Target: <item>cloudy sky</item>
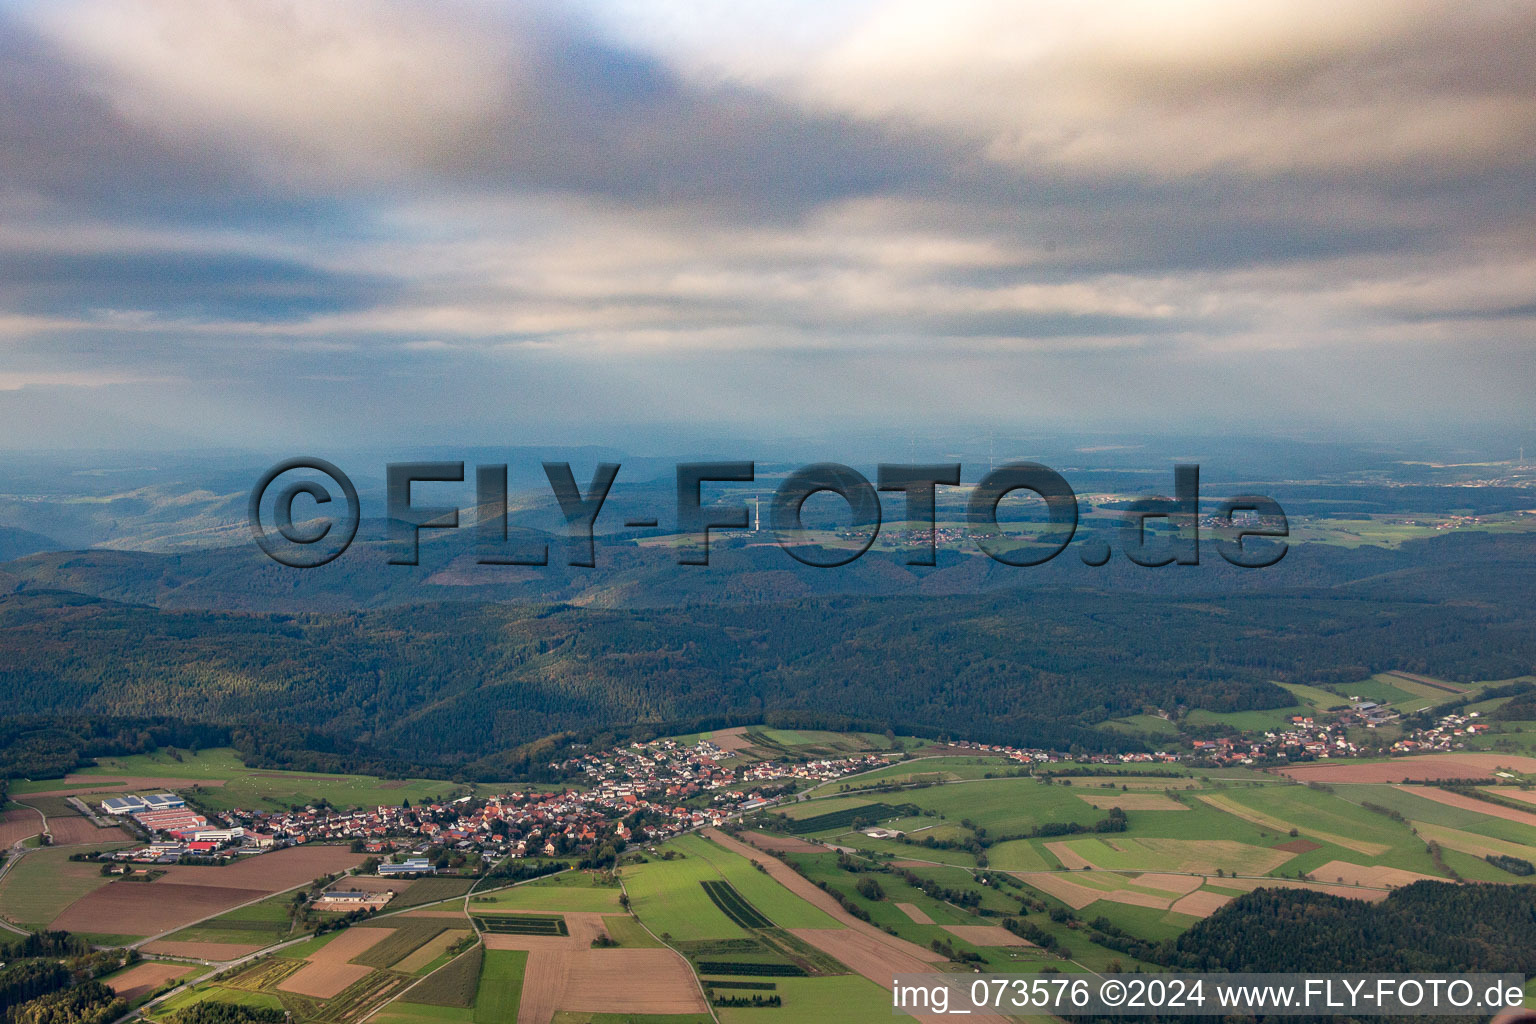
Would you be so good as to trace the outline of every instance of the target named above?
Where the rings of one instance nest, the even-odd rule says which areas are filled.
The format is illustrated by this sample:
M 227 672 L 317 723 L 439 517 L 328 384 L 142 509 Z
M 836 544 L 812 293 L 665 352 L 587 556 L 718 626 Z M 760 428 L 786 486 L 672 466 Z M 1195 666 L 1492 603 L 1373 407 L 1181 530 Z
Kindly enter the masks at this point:
M 581 3 L 25 0 L 0 7 L 0 447 L 491 441 L 623 441 L 650 427 L 729 432 L 1040 425 L 1087 429 L 1299 430 L 1369 433 L 1424 427 L 1529 428 L 1536 391 L 1536 7 L 1521 4 L 1348 2 L 1148 3 L 587 0 Z

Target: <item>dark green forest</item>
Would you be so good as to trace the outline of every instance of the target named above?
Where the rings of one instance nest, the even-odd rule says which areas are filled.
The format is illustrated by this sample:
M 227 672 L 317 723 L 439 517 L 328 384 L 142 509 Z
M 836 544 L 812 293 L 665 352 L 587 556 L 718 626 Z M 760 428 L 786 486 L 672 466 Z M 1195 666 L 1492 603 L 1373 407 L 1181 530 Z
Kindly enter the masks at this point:
M 1536 959 L 1536 890 L 1523 886 L 1418 882 L 1374 903 L 1305 890 L 1284 888 L 1258 889 L 1237 899 L 1180 935 L 1166 961 L 1184 968 L 1244 972 L 1326 972 L 1342 969 L 1359 972 L 1481 972 L 1526 974 Z
M 64 771 L 89 756 L 181 745 L 233 744 L 255 764 L 496 778 L 546 762 L 551 740 L 687 726 L 775 721 L 829 727 L 842 725 L 1080 750 L 1135 749 L 1139 742 L 1092 726 L 1152 707 L 1229 711 L 1287 706 L 1293 699 L 1271 681 L 1333 684 L 1396 668 L 1458 681 L 1515 677 L 1536 665 L 1536 547 L 1526 535 L 1443 537 L 1402 554 L 1355 556 L 1369 572 L 1327 585 L 1236 591 L 1174 570 L 1140 570 L 1147 579 L 1182 580 L 1167 593 L 1060 586 L 918 596 L 842 596 L 624 609 L 557 604 L 446 602 L 327 613 L 268 613 L 160 608 L 34 585 L 0 597 L 0 769 L 32 776 Z

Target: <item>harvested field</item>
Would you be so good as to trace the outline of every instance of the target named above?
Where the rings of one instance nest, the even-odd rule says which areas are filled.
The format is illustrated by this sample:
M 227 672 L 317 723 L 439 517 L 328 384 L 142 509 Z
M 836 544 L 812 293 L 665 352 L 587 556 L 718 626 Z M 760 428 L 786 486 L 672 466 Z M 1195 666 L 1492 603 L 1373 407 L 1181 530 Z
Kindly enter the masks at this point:
M 1505 797 L 1515 799 L 1524 802 L 1536 804 L 1536 791 L 1530 790 L 1517 789 L 1505 787 L 1498 790 L 1498 795 Z
M 914 923 L 927 925 L 935 923 L 927 913 L 910 903 L 895 903 L 894 905 L 904 913 Z
M 758 849 L 771 852 L 808 853 L 826 853 L 826 848 L 799 838 L 755 832 L 744 832 L 740 837 Z
M 1099 873 L 1084 881 L 1076 881 L 1060 872 L 1011 872 L 1016 876 L 1076 909 L 1081 909 L 1098 900 L 1157 909 L 1169 909 L 1175 901 L 1200 886 L 1205 879 L 1197 875 L 1184 876 L 1155 873 L 1145 874 L 1128 879 L 1115 873 Z
M 1362 866 L 1347 862 L 1335 860 L 1314 869 L 1310 874 L 1321 881 L 1378 888 L 1395 888 L 1423 880 L 1434 880 L 1434 876 L 1406 870 L 1381 866 Z
M 1162 890 L 1181 895 L 1187 894 L 1199 889 L 1203 881 L 1199 876 L 1159 873 L 1144 873 L 1131 878 L 1138 886 Z
M 1467 688 L 1441 680 L 1414 673 L 1399 671 L 1389 671 L 1382 674 L 1391 678 L 1419 684 L 1421 686 L 1442 692 L 1454 694 L 1463 694 L 1468 692 Z
M 320 999 L 332 998 L 351 985 L 372 973 L 373 968 L 345 963 L 321 962 L 310 962 L 276 986 L 281 990 Z
M 21 840 L 42 832 L 43 818 L 37 811 L 24 807 L 11 809 L 0 814 L 0 846 L 8 847 Z
M 968 926 L 944 926 L 944 930 L 967 942 L 980 947 L 1032 947 L 1034 944 L 1000 926 L 992 925 L 974 925 Z
M 1098 894 L 1100 899 L 1125 905 L 1146 907 L 1158 909 L 1168 909 L 1175 900 L 1171 895 L 1165 896 L 1125 889 L 1117 889 L 1104 891 Z
M 1536 827 L 1536 811 L 1530 812 L 1513 809 L 1474 798 L 1465 796 L 1434 787 L 1412 786 L 1399 788 L 1446 805 L 1487 815 L 1493 817 Z
M 52 816 L 48 819 L 49 829 L 55 846 L 131 842 L 133 837 L 120 827 L 98 828 L 87 819 L 78 815 L 73 815 L 68 817 Z
M 708 1013 L 702 994 L 686 961 L 671 949 L 573 950 L 565 971 L 566 983 L 560 1002 L 560 1009 L 601 1013 L 646 1014 Z M 530 968 L 536 970 L 536 963 L 547 955 L 537 953 L 530 956 Z
M 1193 778 L 1177 776 L 1122 776 L 1116 775 L 1113 780 L 1115 791 L 1124 786 L 1131 790 L 1152 790 L 1161 791 L 1167 789 L 1179 790 L 1200 788 L 1201 783 Z M 1108 793 L 1112 791 L 1103 787 L 1106 777 L 1082 776 L 1063 776 L 1058 778 L 1058 783 Z
M 1107 791 L 1099 792 L 1077 792 L 1075 795 L 1096 809 L 1105 810 L 1116 806 L 1126 811 L 1138 810 L 1147 811 L 1188 811 L 1188 807 L 1160 793 L 1119 793 Z
M 1059 841 L 1044 843 L 1045 848 L 1049 851 L 1068 869 L 1076 870 L 1091 866 L 1088 860 L 1075 852 L 1065 842 Z
M 394 935 L 394 928 L 354 928 L 347 929 L 314 952 L 308 959 L 312 962 L 348 962 Z
M 1174 912 L 1201 918 L 1208 917 L 1234 898 L 1222 893 L 1207 891 L 1196 891 L 1188 894 L 1175 901 L 1170 908 Z
M 1536 856 L 1536 851 L 1530 847 L 1443 826 L 1439 826 L 1415 821 L 1410 823 L 1425 839 L 1434 841 L 1447 848 L 1480 857 L 1495 855 L 1510 856 L 1530 860 Z
M 672 1014 L 705 1013 L 709 1012 L 687 961 L 668 949 L 632 949 L 598 950 L 572 948 L 563 950 L 544 950 L 529 952 L 517 1017 L 519 1024 L 549 1024 L 557 1010 L 597 1013 Z
M 1316 763 L 1281 769 L 1280 773 L 1302 781 L 1361 783 L 1397 783 L 1407 780 L 1489 778 L 1497 767 L 1508 767 L 1525 774 L 1536 773 L 1536 757 L 1510 754 L 1475 753 L 1459 753 L 1410 756 L 1377 763 Z
M 1056 898 L 1076 911 L 1103 897 L 1104 891 L 1076 884 L 1062 873 L 1053 872 L 1015 873 L 1015 875 L 1036 888 Z
M 710 736 L 710 741 L 727 753 L 733 753 L 750 750 L 754 744 L 745 736 L 748 727 L 743 726 L 713 731 Z
M 143 951 L 147 953 L 171 956 L 177 956 L 214 961 L 227 961 L 237 959 L 263 948 L 259 945 L 205 942 L 175 941 L 166 941 L 162 940 L 144 945 Z
M 322 999 L 332 998 L 350 985 L 367 976 L 373 971 L 372 967 L 347 962 L 394 935 L 394 928 L 349 928 L 314 952 L 305 965 L 278 985 L 281 990 Z
M 150 992 L 166 982 L 182 976 L 194 970 L 190 965 L 159 962 L 141 962 L 104 982 L 119 997 L 132 1001 Z
M 115 881 L 70 904 L 51 924 L 51 928 L 88 933 L 154 935 L 178 929 L 193 922 L 265 896 L 268 890 L 245 889 L 178 884 L 163 879 L 152 882 Z

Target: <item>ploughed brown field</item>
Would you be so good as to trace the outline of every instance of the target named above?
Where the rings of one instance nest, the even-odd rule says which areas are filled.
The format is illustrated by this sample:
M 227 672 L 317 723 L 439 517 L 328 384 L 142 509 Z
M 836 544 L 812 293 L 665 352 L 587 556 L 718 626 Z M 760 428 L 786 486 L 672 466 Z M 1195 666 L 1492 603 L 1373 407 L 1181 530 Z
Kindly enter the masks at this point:
M 1203 882 L 1203 877 L 1168 873 L 1149 872 L 1134 876 L 1131 881 L 1140 886 L 1157 889 L 1181 895 L 1187 894 L 1199 888 Z
M 131 1001 L 150 992 L 162 984 L 191 972 L 193 968 L 188 965 L 160 962 L 141 962 L 104 983 L 118 996 Z
M 748 727 L 743 726 L 720 730 L 716 730 L 711 733 L 710 741 L 728 754 L 750 749 L 753 745 L 746 735 Z
M 1175 912 L 1201 918 L 1208 917 L 1234 898 L 1225 894 L 1209 891 L 1197 891 L 1187 895 L 1174 902 L 1170 909 Z
M 163 880 L 144 882 L 118 880 L 98 889 L 67 907 L 51 924 L 51 928 L 77 932 L 112 934 L 154 935 L 173 930 L 267 895 L 266 890 L 171 884 Z
M 392 935 L 394 928 L 350 928 L 310 955 L 305 966 L 282 981 L 277 988 L 281 990 L 326 1000 L 335 996 L 350 985 L 371 973 L 371 967 L 347 962 Z
M 741 834 L 742 839 L 761 850 L 770 852 L 809 853 L 827 853 L 827 848 L 798 838 L 747 831 Z
M 166 866 L 164 876 L 150 882 L 119 880 L 97 889 L 68 906 L 50 926 L 72 931 L 110 934 L 157 935 L 187 926 L 199 920 L 361 863 L 365 857 L 338 846 L 302 846 L 250 857 L 224 867 Z
M 1280 850 L 1298 854 L 1306 853 L 1319 848 L 1320 844 L 1304 838 L 1297 838 L 1281 844 L 1277 844 L 1274 848 Z
M 8 847 L 21 840 L 41 832 L 43 819 L 37 811 L 29 808 L 14 808 L 0 814 L 0 846 Z
M 1315 763 L 1279 769 L 1280 773 L 1302 781 L 1370 783 L 1391 783 L 1445 779 L 1489 778 L 1497 767 L 1507 767 L 1523 773 L 1536 773 L 1536 757 L 1510 754 L 1476 753 L 1458 753 L 1409 756 L 1376 763 Z
M 488 933 L 483 936 L 487 948 L 525 950 L 528 954 L 517 1018 L 519 1024 L 549 1024 L 557 1011 L 627 1014 L 701 1014 L 709 1012 L 689 965 L 672 949 L 591 949 L 592 940 L 605 932 L 601 913 L 564 913 L 568 936 L 537 936 Z
M 121 827 L 99 828 L 87 819 L 77 815 L 69 816 L 53 816 L 48 819 L 50 833 L 56 846 L 132 842 L 132 837 Z
M 1036 945 L 998 925 L 943 925 L 944 930 L 974 945 L 986 947 L 1027 947 Z
M 364 854 L 353 854 L 344 846 L 305 845 L 243 858 L 235 863 L 224 867 L 209 867 L 172 865 L 167 868 L 167 875 L 160 881 L 207 886 L 264 889 L 269 892 L 281 891 L 310 881 L 320 876 L 335 873 L 361 864 L 366 858 Z
M 242 944 L 186 941 L 162 941 L 145 944 L 143 948 L 145 953 L 187 957 L 212 961 L 230 961 L 257 951 L 263 947 L 257 944 Z

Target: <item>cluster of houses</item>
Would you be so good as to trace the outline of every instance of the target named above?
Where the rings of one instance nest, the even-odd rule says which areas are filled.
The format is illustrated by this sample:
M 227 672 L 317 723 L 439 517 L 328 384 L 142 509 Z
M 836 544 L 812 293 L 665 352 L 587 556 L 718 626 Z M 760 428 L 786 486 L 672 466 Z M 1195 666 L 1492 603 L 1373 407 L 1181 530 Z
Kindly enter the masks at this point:
M 1146 752 L 1076 754 L 1030 747 L 1021 748 L 1003 744 L 991 744 L 957 740 L 947 741 L 945 745 L 953 749 L 1006 757 L 1025 764 L 1049 764 L 1067 761 L 1084 764 L 1153 764 L 1176 763 L 1182 759 L 1178 753 L 1162 751 Z
M 1479 721 L 1480 712 L 1473 712 L 1448 714 L 1440 718 L 1434 725 L 1422 730 L 1414 730 L 1397 741 L 1391 748 L 1394 753 L 1423 753 L 1448 751 L 1463 748 L 1465 738 L 1489 731 L 1490 725 Z
M 168 864 L 188 854 L 234 854 L 315 842 L 359 842 L 367 853 L 408 857 L 379 863 L 379 874 L 414 876 L 435 872 L 439 855 L 470 854 L 511 857 L 580 853 L 604 842 L 657 842 L 693 828 L 717 824 L 770 803 L 772 794 L 791 789 L 795 781 L 820 782 L 879 767 L 887 762 L 874 755 L 800 762 L 761 761 L 727 766 L 730 755 L 708 741 L 687 745 L 668 739 L 582 755 L 564 764 L 568 771 L 585 776 L 586 788 L 549 791 L 529 788 L 484 799 L 471 797 L 341 811 L 326 806 L 277 811 L 237 809 L 221 813 L 222 821 L 211 823 L 171 794 L 113 799 L 104 811 L 130 814 L 158 839 L 138 854 Z M 173 822 L 157 815 L 182 815 Z
M 644 800 L 666 804 L 712 793 L 710 812 L 728 808 L 726 815 L 763 806 L 767 801 L 755 793 L 788 791 L 796 781 L 822 782 L 883 766 L 887 762 L 875 754 L 800 762 L 765 760 L 736 765 L 726 764 L 733 756 L 706 739 L 687 745 L 672 739 L 662 739 L 579 756 L 550 766 L 571 774 L 583 775 L 596 798 L 614 807 L 633 806 Z

